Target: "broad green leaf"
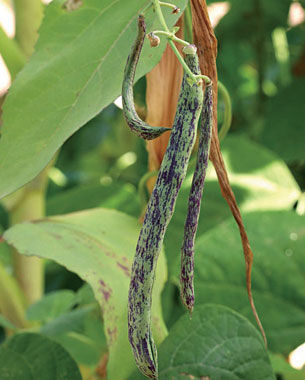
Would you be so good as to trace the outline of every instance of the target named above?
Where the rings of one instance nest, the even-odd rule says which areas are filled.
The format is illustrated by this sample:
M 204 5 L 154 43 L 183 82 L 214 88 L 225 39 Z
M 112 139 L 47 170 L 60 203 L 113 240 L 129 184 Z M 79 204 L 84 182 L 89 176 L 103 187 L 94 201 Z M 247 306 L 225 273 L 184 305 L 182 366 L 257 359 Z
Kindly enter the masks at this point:
M 127 336 L 127 304 L 130 270 L 134 254 L 139 231 L 139 225 L 136 219 L 114 210 L 100 209 L 90 210 L 62 216 L 53 217 L 41 221 L 31 222 L 16 225 L 5 232 L 4 238 L 10 244 L 17 248 L 21 254 L 33 255 L 54 260 L 77 274 L 92 286 L 95 296 L 103 311 L 104 328 L 109 350 L 109 361 L 107 369 L 108 380 L 125 379 L 135 366 Z M 167 333 L 163 322 L 160 301 L 160 294 L 166 279 L 166 266 L 164 255 L 161 255 L 159 260 L 153 297 L 153 312 L 154 332 L 157 343 L 160 343 Z
M 87 305 L 96 302 L 92 288 L 86 282 L 77 292 L 77 296 L 76 294 L 77 299 L 77 303 L 81 305 Z
M 254 256 L 252 280 L 254 302 L 266 333 L 269 349 L 286 355 L 292 350 L 304 342 L 305 330 L 305 278 L 303 268 L 305 268 L 305 218 L 288 211 L 280 212 L 257 212 L 244 215 L 245 224 Z M 239 233 L 234 221 L 228 221 L 205 233 L 197 240 L 195 248 L 195 309 L 202 303 L 216 302 L 230 307 L 243 314 L 255 323 L 247 297 L 245 275 L 245 267 Z
M 149 0 L 82 0 L 82 6 L 72 12 L 67 12 L 63 6 L 64 0 L 55 0 L 48 6 L 39 32 L 40 36 L 35 48 L 35 52 L 26 66 L 19 74 L 10 91 L 3 108 L 3 121 L 0 144 L 0 198 L 14 191 L 35 177 L 48 163 L 64 141 L 117 97 L 121 91 L 124 66 L 137 32 L 137 15 L 149 4 Z M 160 59 L 166 43 L 164 37 L 159 48 L 152 50 L 146 40 L 137 76 L 138 78 L 151 70 Z M 172 15 L 170 9 L 165 11 L 166 20 L 171 28 L 180 16 Z M 152 29 L 152 24 L 155 18 L 152 6 L 146 13 L 148 29 Z M 183 10 L 187 0 L 178 0 L 174 2 Z M 154 28 L 158 28 L 159 24 L 155 23 Z
M 71 331 L 78 332 L 82 332 L 85 318 L 94 310 L 94 306 L 91 305 L 64 313 L 49 322 L 45 324 L 40 328 L 40 332 L 45 335 L 52 337 L 56 337 Z
M 269 150 L 245 137 L 236 135 L 237 137 L 227 138 L 223 145 L 223 155 L 232 185 L 240 188 L 241 193 L 240 197 L 241 207 L 242 211 L 291 209 L 298 198 L 300 194 L 300 190 L 290 171 L 286 165 L 279 157 Z M 213 176 L 216 181 L 216 175 L 213 170 Z
M 104 347 L 104 350 L 99 347 L 94 340 L 86 336 L 86 335 L 74 332 L 69 332 L 54 338 L 57 342 L 61 344 L 70 354 L 77 363 L 93 367 L 96 367 L 101 358 L 103 352 L 106 352 L 107 346 Z
M 57 343 L 42 335 L 30 333 L 23 333 L 14 336 L 0 346 L 0 376 L 2 380 L 81 380 L 81 375 L 77 365 L 65 349 Z
M 258 332 L 251 323 L 239 314 L 223 306 L 210 304 L 196 307 L 191 320 L 187 313 L 180 318 L 170 331 L 168 336 L 159 349 L 159 380 L 166 380 L 171 379 L 180 380 L 196 379 L 201 380 L 275 380 L 264 344 Z M 145 378 L 142 376 L 137 376 L 133 380 Z
M 129 184 L 117 182 L 113 182 L 108 184 L 96 184 L 80 186 L 60 193 L 52 197 L 47 200 L 47 215 L 51 215 L 62 214 L 100 206 L 106 208 L 114 208 L 118 210 L 134 216 L 138 216 L 140 212 L 139 199 L 135 188 Z
M 286 88 L 282 88 L 279 93 L 269 100 L 267 104 L 267 111 L 265 125 L 262 135 L 261 140 L 267 147 L 273 150 L 286 161 L 301 160 L 305 160 L 305 151 L 304 147 L 305 135 L 304 121 L 305 117 L 305 111 L 303 99 L 304 97 L 305 79 L 301 78 L 297 78 Z
M 100 315 L 100 310 L 92 307 L 86 307 L 78 310 L 74 310 L 59 317 L 43 327 L 40 332 L 49 336 L 63 346 L 67 350 L 77 363 L 95 367 L 97 366 L 102 354 L 107 352 L 107 344 L 105 335 L 103 331 L 103 326 Z
M 70 290 L 60 290 L 55 292 L 46 294 L 38 301 L 30 306 L 27 311 L 26 315 L 28 320 L 37 321 L 44 321 L 53 319 L 59 316 L 64 312 L 68 310 L 75 305 L 76 301 L 76 296 L 74 292 Z
M 237 136 L 227 136 L 222 145 L 222 151 L 231 184 L 239 206 L 242 212 L 260 210 L 290 210 L 300 195 L 300 190 L 292 175 L 284 162 L 278 157 L 266 148 L 251 141 L 245 137 Z M 233 218 L 226 202 L 222 197 L 214 169 L 210 163 L 204 190 L 197 236 L 220 223 L 227 218 Z M 170 265 L 180 255 L 187 205 L 192 177 L 192 171 L 183 184 L 177 203 L 175 212 L 166 234 L 165 243 Z M 168 266 L 173 269 L 172 265 Z

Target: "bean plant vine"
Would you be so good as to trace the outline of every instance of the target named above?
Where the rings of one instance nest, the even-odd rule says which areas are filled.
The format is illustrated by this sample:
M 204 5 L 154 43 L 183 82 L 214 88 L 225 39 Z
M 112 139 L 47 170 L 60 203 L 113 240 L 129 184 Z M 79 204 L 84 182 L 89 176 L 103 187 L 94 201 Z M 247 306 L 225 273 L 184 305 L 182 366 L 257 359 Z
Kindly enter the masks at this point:
M 169 141 L 154 188 L 145 212 L 144 219 L 137 246 L 132 271 L 128 303 L 128 324 L 129 338 L 133 351 L 137 366 L 144 375 L 154 379 L 158 378 L 158 368 L 157 351 L 151 331 L 151 315 L 152 293 L 157 259 L 161 250 L 163 239 L 169 222 L 173 214 L 178 193 L 185 176 L 195 139 L 197 124 L 203 106 L 200 131 L 198 156 L 189 198 L 188 211 L 185 224 L 184 235 L 181 252 L 181 272 L 180 276 L 181 290 L 181 298 L 188 310 L 192 313 L 195 299 L 193 282 L 194 272 L 194 246 L 200 210 L 200 206 L 209 157 L 209 151 L 212 133 L 213 111 L 213 99 L 212 80 L 207 76 L 201 74 L 195 45 L 175 36 L 179 29 L 175 26 L 171 32 L 165 21 L 161 7 L 171 7 L 173 14 L 181 11 L 175 5 L 154 0 L 153 5 L 156 14 L 164 30 L 154 30 L 147 35 L 150 41 L 151 47 L 157 47 L 160 42 L 159 36 L 165 36 L 170 46 L 184 69 L 184 74 L 175 118 Z M 124 116 L 131 130 L 140 137 L 147 139 L 154 139 L 168 129 L 160 127 L 153 127 L 148 125 L 139 118 L 135 111 L 132 88 L 137 64 L 141 52 L 146 31 L 144 16 L 140 15 L 138 21 L 138 36 L 133 46 L 126 65 L 122 92 Z M 224 138 L 231 124 L 231 103 L 229 94 L 224 85 L 220 83 L 219 87 L 223 95 L 225 110 L 223 125 L 220 131 L 220 139 Z M 183 44 L 184 59 L 174 43 Z M 140 191 L 143 199 L 143 187 L 148 176 L 144 176 Z M 205 83 L 205 98 L 203 103 L 201 87 Z

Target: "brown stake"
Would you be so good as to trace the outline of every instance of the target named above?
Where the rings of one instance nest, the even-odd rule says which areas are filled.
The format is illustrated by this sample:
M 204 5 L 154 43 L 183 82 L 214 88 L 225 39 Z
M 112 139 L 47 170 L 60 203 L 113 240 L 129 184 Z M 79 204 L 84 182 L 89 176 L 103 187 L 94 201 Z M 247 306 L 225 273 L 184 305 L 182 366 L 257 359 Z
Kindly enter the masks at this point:
M 146 77 L 147 83 L 146 95 L 147 111 L 147 115 L 146 122 L 153 126 L 162 125 L 166 127 L 172 127 L 177 106 L 179 92 L 182 80 L 183 71 L 181 65 L 169 45 L 167 46 L 161 60 Z M 170 133 L 166 132 L 156 139 L 147 141 L 147 148 L 149 155 L 149 171 L 159 170 L 161 163 L 167 147 Z M 183 19 L 181 16 L 176 25 L 180 27 L 176 36 L 183 39 Z M 148 189 L 151 194 L 156 178 L 152 177 L 148 182 Z M 181 51 L 183 46 L 176 44 L 177 48 Z
M 246 266 L 246 278 L 247 290 L 250 303 L 254 316 L 261 332 L 266 346 L 267 344 L 266 336 L 255 307 L 252 295 L 251 286 L 251 272 L 253 259 L 253 255 L 242 219 L 234 194 L 230 185 L 226 169 L 220 149 L 217 126 L 217 70 L 216 66 L 217 46 L 217 41 L 213 29 L 211 25 L 205 0 L 191 0 L 191 5 L 193 25 L 194 43 L 197 47 L 201 70 L 202 74 L 209 76 L 213 82 L 213 100 L 213 128 L 210 154 L 210 158 L 215 168 L 223 197 L 225 198 L 238 225 L 242 243 Z

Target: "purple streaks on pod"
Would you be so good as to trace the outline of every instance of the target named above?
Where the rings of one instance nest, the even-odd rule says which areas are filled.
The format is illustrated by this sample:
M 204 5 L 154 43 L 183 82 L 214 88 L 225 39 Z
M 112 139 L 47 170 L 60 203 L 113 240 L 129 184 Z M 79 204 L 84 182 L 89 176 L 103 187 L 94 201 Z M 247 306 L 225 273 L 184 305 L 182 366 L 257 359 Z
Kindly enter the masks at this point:
M 178 193 L 186 174 L 187 167 L 196 136 L 196 130 L 203 103 L 203 94 L 201 85 L 191 84 L 188 80 L 188 74 L 184 74 L 174 122 L 168 145 L 159 172 L 156 183 L 149 201 L 137 245 L 132 270 L 128 303 L 128 333 L 137 366 L 146 377 L 156 379 L 158 375 L 157 350 L 151 333 L 151 313 L 152 291 L 157 261 L 162 245 L 166 229 L 173 214 Z M 194 74 L 200 74 L 198 58 L 196 54 L 188 54 L 185 58 L 186 63 Z
M 143 45 L 146 33 L 146 27 L 143 15 L 139 15 L 138 22 L 138 35 L 136 40 L 128 57 L 125 68 L 122 89 L 122 93 L 123 113 L 126 121 L 132 132 L 143 139 L 150 140 L 156 138 L 166 131 L 171 129 L 164 127 L 154 127 L 149 125 L 140 119 L 135 109 L 134 103 L 133 88 L 135 73 L 138 62 Z
M 212 117 L 213 105 L 213 92 L 212 85 L 207 85 L 205 91 L 201 122 L 200 125 L 199 145 L 195 169 L 189 196 L 188 209 L 184 230 L 184 237 L 181 252 L 181 271 L 180 275 L 181 293 L 182 301 L 192 314 L 194 303 L 194 287 L 193 283 L 194 273 L 194 245 L 197 229 L 200 211 L 201 202 L 205 179 L 208 165 L 210 145 L 212 132 L 212 125 L 213 121 Z

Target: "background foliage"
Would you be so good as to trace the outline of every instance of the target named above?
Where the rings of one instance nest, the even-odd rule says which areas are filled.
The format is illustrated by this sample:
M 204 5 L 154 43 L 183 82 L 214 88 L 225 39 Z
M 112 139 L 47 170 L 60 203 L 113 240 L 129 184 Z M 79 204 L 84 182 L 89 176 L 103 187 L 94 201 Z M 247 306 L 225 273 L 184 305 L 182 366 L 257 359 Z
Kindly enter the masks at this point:
M 19 290 L 12 276 L 11 246 L 24 255 L 33 255 L 45 258 L 45 296 L 29 307 L 19 295 L 9 304 L 1 301 L 8 298 L 5 286 L 0 293 L 0 323 L 1 327 L 0 366 L 4 379 L 18 379 L 21 372 L 27 375 L 21 379 L 62 379 L 67 370 L 71 379 L 104 379 L 106 363 L 108 380 L 144 378 L 135 369 L 126 333 L 126 307 L 130 268 L 139 229 L 138 219 L 142 206 L 137 187 L 141 178 L 147 171 L 147 154 L 144 143 L 128 131 L 121 112 L 112 102 L 120 93 L 124 65 L 136 31 L 136 15 L 148 1 L 85 0 L 73 11 L 68 11 L 63 0 L 54 0 L 46 9 L 34 54 L 14 81 L 3 107 L 0 146 L 0 193 L 5 196 L 33 179 L 61 147 L 54 165 L 49 171 L 46 193 L 46 219 L 10 226 L 10 211 L 18 192 L 3 199 L 0 211 L 0 228 L 5 242 L 0 243 L 0 274 L 8 288 Z M 305 130 L 304 126 L 305 54 L 305 23 L 291 24 L 288 17 L 293 1 L 230 0 L 228 11 L 215 28 L 219 49 L 217 64 L 219 77 L 229 90 L 233 104 L 233 124 L 222 148 L 232 187 L 241 209 L 254 253 L 253 280 L 253 295 L 268 338 L 268 354 L 255 327 L 246 295 L 244 265 L 238 232 L 228 208 L 221 195 L 214 169 L 210 166 L 204 193 L 196 247 L 196 303 L 193 319 L 189 320 L 179 300 L 179 261 L 182 233 L 193 166 L 189 170 L 164 242 L 164 255 L 160 258 L 153 305 L 155 335 L 160 346 L 160 379 L 201 379 L 208 375 L 213 380 L 262 379 L 305 380 L 304 372 L 293 369 L 286 361 L 290 352 L 305 341 L 305 222 Z M 161 45 L 154 53 L 146 45 L 137 75 L 139 80 L 135 87 L 136 102 L 145 110 L 145 75 L 159 60 L 166 44 L 163 39 Z M 157 28 L 151 9 L 147 15 L 148 29 Z M 32 374 L 28 367 L 36 353 L 35 349 L 39 352 L 40 362 L 34 362 Z M 173 26 L 178 18 L 167 11 L 168 24 Z M 11 308 L 19 310 L 18 318 L 9 318 Z M 187 5 L 185 0 L 176 0 L 182 11 Z M 219 117 L 221 122 L 223 103 L 219 99 Z M 57 375 L 46 377 L 48 371 Z M 52 365 L 48 359 L 52 351 Z M 17 330 L 19 334 L 8 337 Z

